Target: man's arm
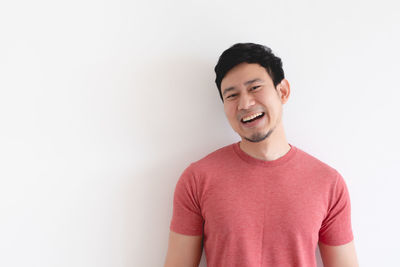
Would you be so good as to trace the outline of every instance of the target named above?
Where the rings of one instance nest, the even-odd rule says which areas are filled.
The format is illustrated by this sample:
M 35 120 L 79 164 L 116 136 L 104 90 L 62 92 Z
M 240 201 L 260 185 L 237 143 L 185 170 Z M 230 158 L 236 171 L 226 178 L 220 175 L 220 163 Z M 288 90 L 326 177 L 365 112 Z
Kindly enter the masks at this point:
M 324 244 L 320 242 L 318 243 L 320 252 L 324 267 L 359 267 L 358 263 L 354 244 L 354 240 L 346 244 L 337 246 L 331 246 Z
M 202 252 L 202 244 L 203 236 L 193 236 L 185 235 L 177 233 L 170 231 L 169 239 L 168 250 L 164 267 L 198 267 L 201 258 Z

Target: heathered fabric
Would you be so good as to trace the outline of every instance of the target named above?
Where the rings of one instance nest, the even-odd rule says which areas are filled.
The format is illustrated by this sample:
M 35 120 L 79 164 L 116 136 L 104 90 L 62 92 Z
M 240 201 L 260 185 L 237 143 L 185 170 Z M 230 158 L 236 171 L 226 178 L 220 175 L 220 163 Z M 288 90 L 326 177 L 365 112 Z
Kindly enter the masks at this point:
M 187 167 L 176 184 L 173 203 L 173 213 L 169 230 L 186 235 L 204 235 L 203 243 L 208 267 L 257 267 L 264 266 L 278 267 L 299 266 L 309 267 L 316 266 L 315 252 L 319 241 L 328 245 L 343 245 L 353 240 L 351 217 L 350 197 L 344 180 L 338 171 L 289 143 L 291 149 L 282 157 L 272 161 L 264 161 L 252 157 L 241 150 L 238 142 L 219 149 Z

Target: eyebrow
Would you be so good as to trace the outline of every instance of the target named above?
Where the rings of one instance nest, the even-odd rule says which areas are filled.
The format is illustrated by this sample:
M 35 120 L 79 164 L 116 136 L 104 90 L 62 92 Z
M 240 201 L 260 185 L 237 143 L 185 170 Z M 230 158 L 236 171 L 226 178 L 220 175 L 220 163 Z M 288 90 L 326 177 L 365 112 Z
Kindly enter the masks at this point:
M 244 85 L 248 85 L 255 82 L 263 82 L 263 80 L 258 78 L 256 78 L 245 82 Z M 227 87 L 229 88 L 224 89 L 223 94 L 224 95 L 230 91 L 234 90 L 236 88 L 233 86 L 231 87 Z

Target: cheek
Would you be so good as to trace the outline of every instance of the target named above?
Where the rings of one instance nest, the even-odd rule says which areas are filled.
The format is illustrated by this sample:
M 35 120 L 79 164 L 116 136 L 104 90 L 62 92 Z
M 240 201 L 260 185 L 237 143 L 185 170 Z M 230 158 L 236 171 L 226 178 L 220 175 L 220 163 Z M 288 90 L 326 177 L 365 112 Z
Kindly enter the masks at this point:
M 269 112 L 270 110 L 270 116 L 272 120 L 278 120 L 281 115 L 281 108 L 280 106 L 276 104 L 277 105 L 270 106 Z

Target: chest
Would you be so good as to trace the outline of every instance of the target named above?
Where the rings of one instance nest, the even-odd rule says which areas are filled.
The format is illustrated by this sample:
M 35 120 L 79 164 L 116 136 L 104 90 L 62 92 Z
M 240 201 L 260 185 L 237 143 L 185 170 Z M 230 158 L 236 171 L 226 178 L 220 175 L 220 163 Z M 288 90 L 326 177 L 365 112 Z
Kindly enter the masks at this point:
M 204 197 L 202 205 L 203 215 L 205 219 L 205 233 L 209 234 L 228 235 L 232 234 L 239 235 L 266 235 L 279 237 L 284 235 L 307 236 L 317 237 L 322 221 L 326 213 L 326 207 L 324 204 L 324 193 L 319 191 L 309 179 L 300 180 L 293 177 L 267 177 L 247 177 L 230 179 L 226 178 L 224 182 L 218 182 L 209 187 Z

